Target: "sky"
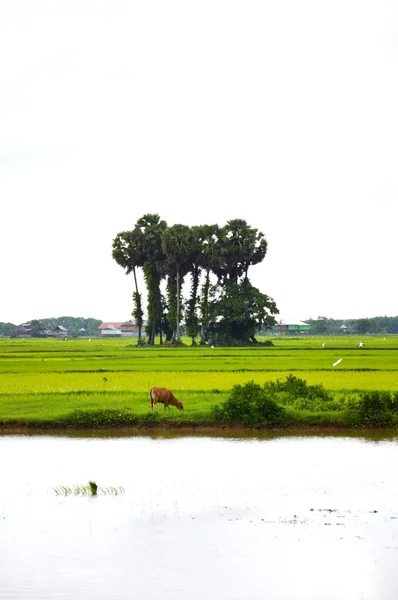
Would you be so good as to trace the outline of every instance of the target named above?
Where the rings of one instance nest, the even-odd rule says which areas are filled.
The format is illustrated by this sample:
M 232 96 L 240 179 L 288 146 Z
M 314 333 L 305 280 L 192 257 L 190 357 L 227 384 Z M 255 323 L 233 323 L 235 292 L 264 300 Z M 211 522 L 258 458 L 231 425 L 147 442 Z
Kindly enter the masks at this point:
M 118 322 L 131 318 L 133 281 L 112 258 L 112 242 L 117 233 L 130 229 L 144 213 L 157 213 L 169 224 L 225 224 L 229 219 L 242 218 L 265 234 L 269 244 L 266 259 L 249 272 L 253 284 L 275 300 L 280 311 L 278 320 L 303 320 L 320 316 L 338 319 L 398 315 L 397 251 L 398 183 L 398 0 L 214 0 L 208 1 L 0 0 L 0 274 L 1 278 L 0 321 L 18 324 L 33 319 L 74 315 Z

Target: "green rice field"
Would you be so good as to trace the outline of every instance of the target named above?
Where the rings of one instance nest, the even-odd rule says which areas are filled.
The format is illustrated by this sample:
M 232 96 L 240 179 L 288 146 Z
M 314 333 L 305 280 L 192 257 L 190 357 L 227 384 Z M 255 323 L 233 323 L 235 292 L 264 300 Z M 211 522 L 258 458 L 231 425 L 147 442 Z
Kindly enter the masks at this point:
M 181 413 L 173 408 L 163 416 L 163 407 L 158 407 L 159 419 L 201 421 L 210 411 L 210 407 L 224 401 L 235 384 L 244 384 L 251 380 L 260 384 L 285 377 L 290 374 L 305 379 L 309 385 L 320 384 L 333 393 L 382 390 L 394 392 L 398 390 L 398 336 L 367 336 L 361 338 L 346 336 L 342 337 L 322 337 L 273 338 L 273 346 L 214 348 L 196 346 L 137 348 L 134 341 L 123 339 L 78 339 L 74 340 L 34 339 L 0 339 L 0 423 L 55 422 L 77 410 L 111 409 L 116 411 L 130 409 L 137 415 L 146 415 L 150 411 L 148 391 L 153 386 L 166 387 L 172 390 L 176 397 L 184 402 L 185 410 Z M 365 343 L 364 349 L 357 347 L 361 339 Z M 338 359 L 342 359 L 338 365 L 332 366 Z

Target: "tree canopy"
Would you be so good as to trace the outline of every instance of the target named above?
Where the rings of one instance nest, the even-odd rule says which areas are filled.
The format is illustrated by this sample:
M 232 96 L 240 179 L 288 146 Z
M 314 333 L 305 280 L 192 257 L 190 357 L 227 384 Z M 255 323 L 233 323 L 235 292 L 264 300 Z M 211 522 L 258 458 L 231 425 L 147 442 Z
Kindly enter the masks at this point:
M 398 316 L 391 317 L 387 316 L 379 316 L 370 318 L 348 319 L 336 319 L 320 316 L 316 319 L 306 319 L 306 322 L 311 325 L 311 332 L 315 334 L 324 335 L 332 335 L 341 334 L 344 329 L 344 333 L 368 334 L 398 334 Z
M 279 312 L 274 301 L 251 284 L 248 269 L 264 260 L 267 249 L 267 242 L 263 233 L 252 227 L 244 219 L 232 219 L 223 226 L 215 224 L 190 227 L 183 224 L 168 225 L 156 214 L 146 214 L 137 221 L 132 230 L 119 233 L 113 241 L 113 257 L 128 275 L 133 272 L 136 286 L 134 314 L 141 314 L 136 301 L 141 298 L 137 288 L 136 269 L 142 268 L 147 289 L 147 307 L 146 344 L 154 345 L 156 335 L 160 335 L 160 344 L 165 334 L 167 342 L 180 343 L 180 325 L 185 318 L 186 331 L 194 344 L 199 336 L 201 345 L 210 340 L 217 344 L 255 342 L 255 333 L 261 327 L 270 327 L 276 322 L 274 316 Z M 182 290 L 186 276 L 190 277 L 190 295 L 185 299 Z M 166 290 L 162 291 L 163 281 Z

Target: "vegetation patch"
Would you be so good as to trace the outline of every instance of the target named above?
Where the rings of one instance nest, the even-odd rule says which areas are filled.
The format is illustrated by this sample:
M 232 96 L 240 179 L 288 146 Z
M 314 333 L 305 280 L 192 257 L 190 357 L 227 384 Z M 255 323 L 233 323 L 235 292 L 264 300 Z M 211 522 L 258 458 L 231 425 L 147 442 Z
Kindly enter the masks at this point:
M 65 486 L 61 485 L 53 488 L 57 496 L 59 495 L 66 496 L 73 495 L 90 496 L 94 497 L 98 495 L 118 495 L 124 493 L 124 488 L 121 486 L 110 486 L 104 487 L 98 486 L 96 482 L 90 480 L 87 485 L 85 484 L 76 484 L 72 486 Z
M 396 337 L 366 339 L 366 353 L 358 349 L 358 339 L 347 336 L 332 339 L 324 346 L 324 338 L 274 338 L 273 346 L 212 348 L 206 347 L 135 347 L 133 352 L 126 350 L 124 339 L 94 340 L 73 340 L 64 345 L 54 339 L 0 340 L 0 426 L 9 428 L 22 427 L 40 429 L 93 429 L 119 427 L 143 427 L 174 428 L 196 426 L 242 426 L 329 425 L 356 427 L 394 427 L 398 421 L 398 341 Z M 158 409 L 151 412 L 148 391 L 153 385 L 169 388 L 184 405 L 184 411 Z M 343 362 L 333 369 L 332 365 L 340 357 Z
M 243 385 L 235 385 L 232 390 L 230 396 L 224 404 L 212 407 L 212 415 L 216 421 L 253 426 L 287 424 L 287 419 L 285 410 L 275 402 L 271 395 L 267 391 L 264 386 L 261 386 L 253 381 L 250 381 Z
M 379 427 L 391 426 L 393 422 L 393 413 L 397 412 L 398 393 L 396 393 L 392 396 L 389 392 L 381 392 L 375 391 L 362 394 L 358 407 L 358 414 L 361 425 L 369 425 Z
M 81 428 L 108 428 L 118 426 L 128 425 L 132 426 L 137 424 L 137 418 L 132 412 L 130 408 L 126 408 L 119 410 L 104 408 L 105 409 L 89 410 L 74 410 L 70 415 L 66 416 L 63 420 L 65 426 L 69 426 L 76 429 Z

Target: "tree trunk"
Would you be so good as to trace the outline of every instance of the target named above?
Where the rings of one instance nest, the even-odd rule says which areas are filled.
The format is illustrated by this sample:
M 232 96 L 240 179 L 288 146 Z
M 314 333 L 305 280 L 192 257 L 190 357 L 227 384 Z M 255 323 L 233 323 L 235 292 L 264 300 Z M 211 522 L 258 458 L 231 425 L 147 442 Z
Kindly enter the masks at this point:
M 203 345 L 205 344 L 205 334 L 204 325 L 202 322 L 201 327 L 201 339 L 200 344 Z
M 137 303 L 139 297 L 137 280 L 136 275 L 136 271 L 134 266 L 133 269 L 133 273 L 137 298 Z M 138 338 L 138 345 L 142 344 L 141 343 L 141 336 L 142 324 L 140 320 L 138 324 L 139 329 Z
M 205 344 L 205 330 L 208 326 L 208 316 L 209 310 L 208 303 L 209 285 L 210 275 L 210 271 L 211 270 L 207 269 L 206 276 L 203 288 L 202 308 L 202 312 L 201 317 L 202 317 L 201 328 L 201 339 L 200 344 L 203 345 Z
M 156 265 L 147 260 L 144 264 L 144 273 L 148 294 L 148 311 L 147 309 L 148 318 L 147 331 L 148 337 L 146 345 L 154 345 L 155 341 L 155 338 L 158 327 L 161 323 L 162 306 L 161 305 L 160 280 L 160 274 L 156 269 Z
M 188 301 L 188 306 L 187 311 L 185 317 L 186 331 L 186 335 L 190 337 L 192 341 L 192 345 L 196 345 L 195 339 L 198 335 L 199 331 L 199 320 L 197 315 L 198 293 L 199 281 L 201 270 L 197 264 L 194 264 L 192 268 L 191 275 L 191 293 L 190 297 Z

